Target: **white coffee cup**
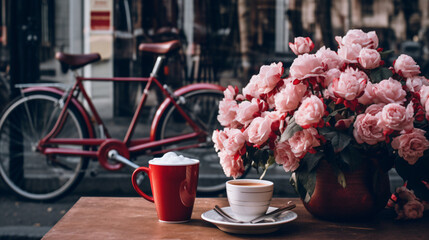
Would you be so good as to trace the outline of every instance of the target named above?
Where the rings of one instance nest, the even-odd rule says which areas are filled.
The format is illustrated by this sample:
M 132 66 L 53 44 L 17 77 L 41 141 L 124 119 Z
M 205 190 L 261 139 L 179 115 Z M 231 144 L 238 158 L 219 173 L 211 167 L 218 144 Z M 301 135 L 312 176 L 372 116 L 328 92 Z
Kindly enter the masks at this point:
M 253 179 L 238 179 L 236 180 L 231 180 L 226 182 L 227 197 L 232 211 L 235 218 L 242 221 L 250 221 L 266 213 L 269 207 L 272 198 L 273 190 L 273 182 L 265 180 Z

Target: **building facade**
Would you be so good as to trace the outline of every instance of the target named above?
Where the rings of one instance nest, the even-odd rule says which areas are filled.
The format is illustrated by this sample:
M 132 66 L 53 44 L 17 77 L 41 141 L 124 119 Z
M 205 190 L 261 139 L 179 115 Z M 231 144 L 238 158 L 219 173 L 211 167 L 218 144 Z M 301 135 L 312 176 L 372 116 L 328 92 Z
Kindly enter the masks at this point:
M 345 34 L 349 29 L 361 28 L 366 31 L 375 30 L 379 34 L 381 48 L 396 50 L 392 58 L 403 52 L 408 53 L 418 61 L 424 74 L 428 76 L 429 1 L 423 0 L 223 0 L 216 1 L 204 0 L 29 0 L 0 0 L 0 68 L 2 79 L 0 95 L 14 94 L 12 86 L 17 83 L 40 82 L 69 82 L 73 79 L 71 73 L 62 73 L 59 64 L 54 58 L 57 51 L 80 54 L 100 51 L 103 60 L 78 72 L 86 76 L 108 77 L 113 76 L 147 76 L 151 69 L 153 57 L 138 51 L 138 45 L 143 42 L 158 42 L 178 38 L 182 44 L 181 54 L 171 59 L 164 80 L 175 88 L 190 82 L 215 82 L 225 85 L 244 85 L 252 74 L 256 73 L 261 65 L 281 60 L 287 68 L 295 58 L 288 49 L 288 43 L 298 36 L 310 36 L 317 46 L 338 47 L 333 37 Z M 142 86 L 133 84 L 96 83 L 88 86 L 94 98 L 104 99 L 107 104 L 113 106 L 108 116 L 126 115 L 133 111 L 134 97 Z M 2 104 L 8 101 L 9 97 L 2 97 Z M 6 87 L 10 88 L 10 93 L 3 91 Z

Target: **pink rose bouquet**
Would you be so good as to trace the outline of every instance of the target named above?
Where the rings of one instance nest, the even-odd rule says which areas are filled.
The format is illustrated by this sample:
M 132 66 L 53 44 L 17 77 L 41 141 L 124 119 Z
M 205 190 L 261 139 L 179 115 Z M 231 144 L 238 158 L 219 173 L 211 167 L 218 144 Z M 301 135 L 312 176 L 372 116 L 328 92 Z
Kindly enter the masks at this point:
M 374 173 L 381 171 L 387 172 L 393 166 L 414 193 L 416 197 L 397 208 L 399 218 L 420 218 L 423 211 L 418 201 L 429 201 L 429 178 L 429 81 L 420 74 L 420 68 L 411 57 L 403 54 L 398 57 L 391 67 L 385 66 L 383 59 L 388 53 L 378 47 L 378 38 L 374 31 L 366 33 L 361 30 L 351 30 L 343 37 L 336 37 L 338 47 L 337 51 L 324 47 L 312 53 L 314 45 L 310 38 L 296 38 L 289 46 L 297 56 L 290 67 L 289 71 L 285 71 L 281 62 L 262 66 L 258 74 L 253 76 L 241 92 L 236 88 L 230 86 L 225 91 L 225 98 L 220 102 L 218 120 L 224 128 L 214 131 L 213 142 L 226 176 L 237 178 L 244 173 L 248 165 L 264 171 L 262 177 L 271 164 L 280 164 L 286 172 L 294 172 L 296 184 L 305 188 L 304 194 L 311 195 L 315 185 L 305 183 L 315 177 L 315 172 L 321 159 L 327 160 L 339 177 L 343 171 L 352 171 L 360 166 L 369 156 L 377 158 L 378 163 Z

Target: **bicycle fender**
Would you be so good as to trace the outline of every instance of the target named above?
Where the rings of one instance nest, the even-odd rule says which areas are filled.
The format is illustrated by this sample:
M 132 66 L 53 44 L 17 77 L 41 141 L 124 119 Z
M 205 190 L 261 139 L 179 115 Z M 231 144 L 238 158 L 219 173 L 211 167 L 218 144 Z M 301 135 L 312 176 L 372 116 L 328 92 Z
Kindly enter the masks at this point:
M 182 87 L 178 89 L 174 92 L 175 96 L 180 96 L 193 91 L 202 90 L 215 90 L 224 91 L 225 87 L 219 85 L 207 83 L 195 83 L 197 84 L 192 84 Z M 156 139 L 156 132 L 162 116 L 168 107 L 171 103 L 171 100 L 167 98 L 162 103 L 157 110 L 151 125 L 150 134 L 150 141 L 155 141 Z
M 89 136 L 90 138 L 94 138 L 95 136 L 93 126 L 90 119 L 91 119 L 88 114 L 86 110 L 81 104 L 81 103 L 74 98 L 71 99 L 72 103 L 80 113 L 82 116 L 88 129 Z M 40 91 L 49 92 L 60 95 L 61 97 L 64 93 L 64 91 L 60 89 L 56 88 L 39 86 L 35 86 L 37 87 L 31 87 L 23 89 L 23 93 L 27 93 Z

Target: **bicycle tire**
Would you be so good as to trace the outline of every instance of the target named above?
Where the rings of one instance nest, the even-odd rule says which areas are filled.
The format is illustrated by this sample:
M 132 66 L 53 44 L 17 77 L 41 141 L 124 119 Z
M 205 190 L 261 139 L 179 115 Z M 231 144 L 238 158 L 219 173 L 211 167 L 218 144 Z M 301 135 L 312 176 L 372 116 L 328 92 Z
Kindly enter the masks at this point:
M 61 110 L 58 103 L 61 95 L 46 91 L 39 91 L 26 93 L 25 96 L 19 97 L 10 103 L 3 113 L 0 118 L 0 175 L 9 188 L 20 197 L 31 200 L 42 201 L 48 201 L 55 200 L 62 197 L 75 188 L 82 178 L 88 165 L 89 159 L 76 156 L 44 155 L 36 151 L 36 147 L 40 139 L 43 137 L 52 129 Z M 80 113 L 74 105 L 69 105 L 67 112 L 67 118 L 61 131 L 59 132 L 58 137 L 73 138 L 77 137 L 82 138 L 88 137 L 88 130 Z M 66 146 L 68 147 L 83 148 L 82 146 Z
M 204 128 L 209 134 L 206 140 L 207 145 L 197 148 L 191 148 L 174 152 L 183 156 L 200 160 L 200 164 L 199 181 L 197 191 L 200 193 L 217 193 L 225 190 L 225 183 L 228 179 L 225 175 L 221 167 L 217 153 L 215 152 L 211 138 L 213 131 L 217 129 L 223 129 L 217 120 L 219 102 L 224 96 L 222 91 L 211 89 L 203 89 L 189 92 L 182 95 L 185 99 L 184 103 L 179 102 L 180 106 L 183 107 L 193 120 L 199 119 L 199 124 L 206 127 Z M 186 122 L 177 111 L 174 105 L 170 104 L 160 119 L 160 124 L 157 130 L 156 135 L 158 140 L 193 132 L 192 128 L 186 124 Z M 188 141 L 166 147 L 162 147 L 162 150 L 168 150 L 168 148 L 174 148 L 199 142 L 197 139 L 192 142 Z M 242 177 L 245 177 L 248 171 L 245 172 Z

